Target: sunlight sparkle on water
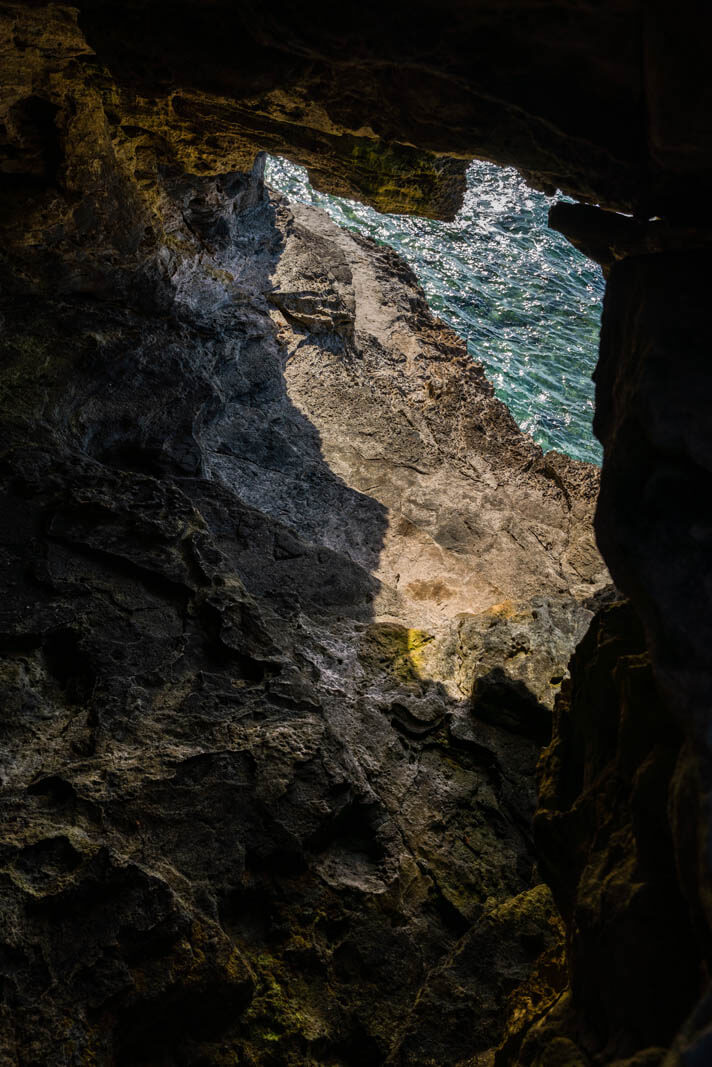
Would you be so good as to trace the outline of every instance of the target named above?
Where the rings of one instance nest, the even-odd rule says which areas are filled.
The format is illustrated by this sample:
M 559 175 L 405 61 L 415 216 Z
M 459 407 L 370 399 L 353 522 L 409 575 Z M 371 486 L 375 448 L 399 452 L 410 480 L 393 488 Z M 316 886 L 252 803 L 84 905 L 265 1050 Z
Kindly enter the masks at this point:
M 483 363 L 499 397 L 506 402 L 519 424 L 545 448 L 555 448 L 576 457 L 599 463 L 602 452 L 592 433 L 593 387 L 590 377 L 596 362 L 603 284 L 601 269 L 573 248 L 561 235 L 547 228 L 547 212 L 553 199 L 530 189 L 516 171 L 475 160 L 468 170 L 466 199 L 454 222 L 446 223 L 409 216 L 381 215 L 363 204 L 318 193 L 310 187 L 305 170 L 281 159 L 269 159 L 266 175 L 267 183 L 294 199 L 324 208 L 340 225 L 360 232 L 396 249 L 415 271 L 433 310 L 466 340 L 471 355 Z

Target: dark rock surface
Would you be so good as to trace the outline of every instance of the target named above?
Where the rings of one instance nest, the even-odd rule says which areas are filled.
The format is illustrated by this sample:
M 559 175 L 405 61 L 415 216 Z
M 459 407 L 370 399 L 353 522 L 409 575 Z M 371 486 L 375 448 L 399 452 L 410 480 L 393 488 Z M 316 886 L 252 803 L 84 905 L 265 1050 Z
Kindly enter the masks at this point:
M 599 2 L 516 0 L 485 4 L 461 0 L 347 4 L 238 0 L 79 0 L 69 7 L 36 1 L 1 5 L 6 31 L 3 110 L 9 109 L 2 171 L 17 174 L 19 154 L 29 160 L 33 174 L 51 168 L 68 120 L 66 86 L 81 72 L 97 93 L 107 89 L 106 67 L 113 80 L 108 121 L 120 127 L 127 149 L 139 163 L 149 141 L 194 174 L 248 169 L 257 149 L 281 153 L 308 166 L 316 186 L 371 201 L 378 208 L 451 218 L 463 193 L 465 161 L 475 155 L 520 168 L 538 186 L 647 218 L 656 215 L 695 220 L 712 177 L 712 133 L 707 51 L 712 15 L 706 4 L 688 0 L 672 8 L 660 0 L 606 0 Z
M 495 1063 L 544 1066 L 553 1063 L 607 1065 L 660 1065 L 692 1005 L 703 992 L 709 944 L 696 882 L 683 874 L 696 866 L 696 826 L 699 818 L 695 762 L 677 722 L 661 700 L 652 674 L 643 631 L 629 603 L 621 602 L 600 611 L 577 650 L 555 706 L 553 739 L 539 765 L 539 808 L 533 824 L 539 862 L 566 926 L 568 971 L 546 958 L 525 989 L 516 995 L 507 1037 Z
M 431 315 L 410 271 L 391 251 L 341 232 L 326 216 L 264 192 L 259 161 L 251 174 L 209 179 L 168 178 L 151 196 L 152 236 L 124 252 L 102 187 L 56 231 L 7 229 L 15 247 L 3 264 L 3 601 L 2 605 L 3 765 L 3 1043 L 8 1063 L 449 1063 L 490 1054 L 498 1041 L 510 992 L 561 935 L 551 896 L 538 877 L 530 830 L 534 766 L 571 651 L 593 615 L 588 602 L 609 580 L 591 537 L 597 471 L 540 449 L 522 435 L 459 340 Z M 83 225 L 101 226 L 95 246 L 76 242 Z M 60 251 L 65 272 L 49 288 Z
M 513 990 L 506 1047 L 541 1067 L 621 1060 L 629 1066 L 701 1067 L 710 1061 L 710 1002 L 703 997 L 673 1040 L 672 1032 L 709 971 L 711 855 L 708 229 L 704 214 L 712 172 L 708 6 L 632 0 L 368 5 L 82 0 L 73 6 L 31 0 L 0 4 L 0 273 L 2 326 L 3 806 L 2 1056 L 12 1063 L 491 1063 Z M 572 766 L 549 768 L 539 834 L 547 874 L 568 925 L 566 958 L 529 832 L 533 762 L 570 651 L 590 617 L 591 595 L 605 579 L 589 533 L 595 481 L 588 469 L 531 448 L 448 331 L 431 319 L 409 274 L 389 253 L 341 234 L 320 216 L 263 199 L 254 153 L 266 148 L 307 164 L 318 185 L 392 209 L 450 218 L 461 197 L 465 161 L 475 155 L 518 166 L 536 186 L 637 216 L 623 223 L 580 205 L 559 209 L 553 221 L 609 270 L 596 422 L 605 452 L 596 533 L 616 583 L 632 598 L 644 628 L 656 686 L 649 680 L 634 622 L 609 661 L 590 636 L 574 667 L 593 689 L 561 700 L 554 744 Z M 613 973 L 620 963 L 619 930 L 632 982 L 656 987 L 645 1003 Z M 620 723 L 636 723 L 633 749 L 616 747 Z M 583 715 L 591 744 L 565 733 Z M 613 900 L 595 880 L 608 863 Z

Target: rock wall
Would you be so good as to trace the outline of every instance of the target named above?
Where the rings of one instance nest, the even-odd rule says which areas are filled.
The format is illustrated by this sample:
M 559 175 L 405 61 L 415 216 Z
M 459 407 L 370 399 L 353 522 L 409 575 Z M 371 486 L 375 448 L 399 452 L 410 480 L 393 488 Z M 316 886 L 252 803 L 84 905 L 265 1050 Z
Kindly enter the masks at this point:
M 594 468 L 540 450 L 521 433 L 458 338 L 432 316 L 410 271 L 390 250 L 340 231 L 323 213 L 289 204 L 263 187 L 261 159 L 250 172 L 208 179 L 168 174 L 141 190 L 108 134 L 100 179 L 83 201 L 56 187 L 14 190 L 26 214 L 7 225 L 2 278 L 3 352 L 3 831 L 1 860 L 4 908 L 2 1049 L 8 1063 L 449 1063 L 491 1056 L 505 1019 L 507 996 L 527 975 L 539 951 L 561 941 L 554 903 L 538 875 L 530 830 L 537 749 L 549 736 L 553 700 L 608 574 L 593 544 L 592 521 L 598 478 Z M 84 122 L 101 129 L 95 98 L 86 98 Z M 134 212 L 112 213 L 128 189 Z
M 644 632 L 629 602 L 621 602 L 600 610 L 571 662 L 571 675 L 555 705 L 553 739 L 539 764 L 539 808 L 533 823 L 538 858 L 566 927 L 566 967 L 553 952 L 541 960 L 528 984 L 514 995 L 507 1035 L 496 1061 L 498 1065 L 594 1064 L 633 1067 L 683 1062 L 704 1063 L 704 1059 L 665 1057 L 692 1006 L 704 992 L 710 945 L 696 878 L 696 829 L 699 816 L 695 760 L 678 724 L 662 700 L 652 674 Z
M 698 205 L 706 197 L 712 172 L 712 138 L 706 44 L 712 28 L 712 12 L 696 0 L 684 0 L 673 9 L 660 0 L 608 0 L 595 4 L 558 0 L 545 4 L 524 0 L 487 4 L 463 0 L 338 4 L 315 0 L 300 6 L 278 0 L 267 5 L 245 0 L 79 0 L 71 4 L 3 2 L 3 111 L 8 110 L 0 172 L 19 173 L 19 158 L 29 148 L 33 172 L 52 166 L 68 118 L 65 91 L 80 73 L 98 93 L 109 89 L 108 121 L 139 156 L 152 141 L 164 155 L 197 175 L 249 169 L 256 149 L 282 153 L 308 166 L 316 186 L 370 201 L 378 208 L 451 218 L 463 194 L 465 162 L 474 155 L 521 168 L 535 185 L 646 218 L 658 215 L 700 225 Z M 39 144 L 45 137 L 56 145 L 45 160 Z
M 619 584 L 634 599 L 644 625 L 657 683 L 665 706 L 682 730 L 686 745 L 677 788 L 683 799 L 671 797 L 669 819 L 678 857 L 678 874 L 697 932 L 703 978 L 708 978 L 710 962 L 710 878 L 709 874 L 710 804 L 709 706 L 712 689 L 712 659 L 710 655 L 709 504 L 711 425 L 700 399 L 706 374 L 709 330 L 706 311 L 707 253 L 693 250 L 630 257 L 612 268 L 607 290 L 597 382 L 597 429 L 607 455 L 596 519 L 598 538 Z M 709 1058 L 709 1008 L 702 1002 L 670 1063 L 698 1064 Z
M 0 283 L 2 291 L 4 818 L 3 1054 L 9 1062 L 491 1063 L 515 986 L 504 1054 L 540 1064 L 625 1061 L 695 1065 L 709 1058 L 706 1001 L 671 1038 L 709 956 L 709 551 L 706 280 L 710 232 L 699 223 L 712 172 L 707 43 L 712 15 L 698 3 L 536 3 L 350 6 L 82 0 L 73 6 L 36 1 L 0 5 Z M 460 201 L 466 160 L 473 154 L 518 166 L 536 186 L 637 215 L 630 224 L 564 208 L 563 227 L 609 271 L 595 422 L 605 450 L 596 534 L 617 585 L 635 601 L 656 682 L 648 682 L 637 625 L 622 611 L 598 620 L 577 657 L 572 692 L 560 698 L 534 843 L 532 770 L 570 650 L 584 632 L 605 574 L 589 534 L 596 479 L 590 469 L 538 451 L 524 439 L 451 333 L 430 317 L 410 273 L 389 253 L 340 233 L 324 218 L 264 194 L 254 155 L 267 148 L 308 165 L 317 184 L 388 208 L 450 218 Z M 651 1001 L 611 978 L 620 958 L 619 930 L 633 981 L 670 967 Z M 566 925 L 568 959 L 562 958 L 560 921 L 535 869 L 537 848 Z M 673 915 L 679 956 L 660 933 Z M 610 899 L 595 880 L 610 865 Z
M 538 858 L 566 925 L 567 961 L 543 958 L 534 977 L 513 999 L 507 1037 L 497 1059 L 503 1064 L 611 1064 L 697 1067 L 709 1061 L 710 885 L 709 695 L 712 690 L 709 609 L 709 418 L 700 402 L 707 373 L 706 252 L 683 249 L 681 237 L 653 224 L 634 234 L 627 223 L 613 243 L 599 227 L 608 275 L 597 380 L 596 430 L 606 449 L 596 521 L 598 539 L 617 585 L 632 597 L 638 611 L 620 607 L 599 617 L 571 662 L 572 688 L 558 700 L 554 718 L 554 741 L 540 767 L 540 807 L 534 822 Z

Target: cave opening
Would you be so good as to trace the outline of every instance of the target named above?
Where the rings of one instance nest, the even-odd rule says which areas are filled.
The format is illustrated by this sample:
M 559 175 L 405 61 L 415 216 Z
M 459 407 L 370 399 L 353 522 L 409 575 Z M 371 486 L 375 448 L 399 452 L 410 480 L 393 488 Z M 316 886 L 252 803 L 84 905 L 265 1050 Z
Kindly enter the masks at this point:
M 11 1063 L 336 1067 L 340 1063 L 418 1067 L 692 1067 L 709 1062 L 710 618 L 709 232 L 699 217 L 711 176 L 708 55 L 712 13 L 698 4 L 640 4 L 638 0 L 362 5 L 116 0 L 5 2 L 0 13 L 1 338 L 0 565 L 1 826 L 0 1051 Z M 451 221 L 467 184 L 465 160 L 480 156 L 519 168 L 528 185 L 575 199 L 556 208 L 556 224 L 605 266 L 607 282 L 596 389 L 595 431 L 605 447 L 601 471 L 561 452 L 541 453 L 498 398 L 461 337 L 433 316 L 412 269 L 389 248 L 265 187 L 258 154 L 298 159 L 324 188 L 388 211 Z M 429 241 L 414 220 L 411 239 Z
M 337 224 L 390 246 L 412 266 L 433 310 L 464 339 L 473 358 L 482 362 L 499 398 L 505 402 L 521 427 L 545 450 L 554 449 L 600 466 L 602 450 L 592 431 L 594 392 L 591 376 L 597 360 L 604 282 L 602 269 L 547 224 L 552 204 L 573 202 L 560 194 L 549 195 L 531 188 L 514 168 L 504 168 L 477 159 L 468 166 L 463 201 L 454 219 L 449 222 L 410 215 L 382 214 L 369 205 L 320 192 L 310 184 L 306 169 L 274 156 L 266 161 L 265 181 L 288 197 L 326 210 Z

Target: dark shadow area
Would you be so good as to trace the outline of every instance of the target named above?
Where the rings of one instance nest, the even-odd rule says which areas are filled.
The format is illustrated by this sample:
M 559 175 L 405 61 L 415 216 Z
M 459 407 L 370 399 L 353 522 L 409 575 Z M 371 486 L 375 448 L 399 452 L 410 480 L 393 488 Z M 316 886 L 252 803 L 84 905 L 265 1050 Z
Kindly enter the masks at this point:
M 529 737 L 540 745 L 547 744 L 551 737 L 551 710 L 539 702 L 531 691 L 520 681 L 512 678 L 501 668 L 496 668 L 476 678 L 472 693 L 473 710 L 476 717 L 495 726 Z M 552 684 L 560 684 L 562 676 L 552 678 Z
M 458 1057 L 494 1042 L 512 977 L 481 967 L 475 947 L 465 971 L 450 977 L 447 958 L 460 938 L 499 938 L 483 911 L 485 899 L 528 891 L 536 881 L 529 831 L 538 731 L 522 723 L 539 705 L 520 691 L 490 685 L 478 719 L 417 667 L 406 627 L 374 623 L 375 571 L 388 521 L 385 505 L 349 487 L 324 461 L 319 433 L 287 395 L 278 309 L 327 360 L 353 360 L 353 310 L 312 288 L 274 291 L 273 279 L 294 224 L 283 202 L 264 195 L 259 168 L 251 175 L 167 183 L 166 234 L 160 256 L 122 267 L 109 295 L 104 267 L 84 257 L 39 304 L 28 259 L 23 278 L 9 277 L 3 309 L 8 338 L 6 436 L 3 561 L 10 579 L 2 607 L 7 702 L 1 727 L 15 806 L 53 830 L 23 860 L 23 876 L 40 887 L 26 926 L 64 982 L 44 1006 L 39 1027 L 52 1048 L 56 1003 L 83 1004 L 104 1052 L 123 1063 L 194 1063 L 217 1041 L 266 1062 L 384 1062 L 404 1040 L 438 1048 L 443 1005 L 426 997 L 407 1023 L 432 966 L 486 1002 L 474 1029 L 452 1018 Z M 53 870 L 44 857 L 67 825 L 83 834 L 67 871 Z M 523 978 L 537 951 L 513 923 L 503 935 L 516 973 Z M 34 996 L 33 964 L 27 962 L 11 978 L 18 997 Z M 320 268 L 330 261 L 322 237 L 303 237 Z M 45 901 L 56 922 L 39 932 Z M 50 269 L 40 253 L 37 287 Z M 339 262 L 329 268 L 337 279 L 348 277 Z

